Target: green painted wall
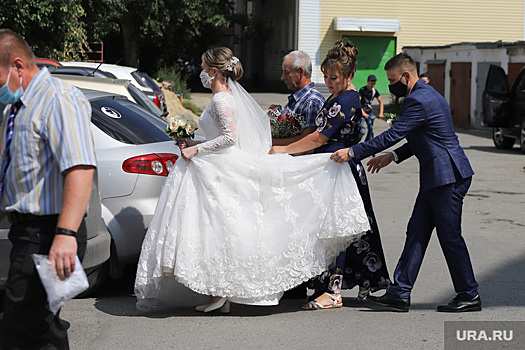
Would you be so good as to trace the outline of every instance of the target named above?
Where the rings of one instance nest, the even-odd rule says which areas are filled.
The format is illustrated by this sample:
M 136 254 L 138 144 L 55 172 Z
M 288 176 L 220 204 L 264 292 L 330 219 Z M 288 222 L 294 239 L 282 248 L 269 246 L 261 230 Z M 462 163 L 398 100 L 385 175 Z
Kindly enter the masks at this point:
M 384 68 L 385 63 L 396 54 L 396 37 L 366 36 L 354 36 L 344 35 L 343 38 L 352 41 L 357 47 L 359 51 L 357 59 L 357 70 L 356 75 L 352 81 L 358 90 L 363 86 L 367 84 L 367 78 L 370 74 L 374 74 L 378 78 L 375 88 L 382 94 L 389 94 L 388 86 L 388 82 Z

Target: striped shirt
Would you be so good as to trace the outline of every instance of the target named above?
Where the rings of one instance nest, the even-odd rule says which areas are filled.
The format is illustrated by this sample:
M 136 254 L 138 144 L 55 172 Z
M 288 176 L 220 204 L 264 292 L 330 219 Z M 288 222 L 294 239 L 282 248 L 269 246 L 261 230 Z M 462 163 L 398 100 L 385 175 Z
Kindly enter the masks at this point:
M 21 98 L 22 106 L 15 118 L 14 129 L 10 151 L 11 161 L 7 169 L 1 201 L 1 210 L 40 215 L 60 214 L 62 207 L 62 200 L 64 180 L 63 172 L 72 167 L 79 165 L 88 165 L 97 166 L 92 135 L 90 127 L 91 107 L 85 96 L 76 88 L 60 79 L 52 77 L 45 67 L 32 79 Z M 2 122 L 2 152 L 5 147 L 5 132 L 10 106 L 6 106 Z M 0 159 L 5 159 L 3 152 Z
M 306 123 L 306 127 L 316 127 L 315 119 L 325 102 L 324 96 L 318 91 L 313 82 L 312 82 L 288 97 L 288 102 L 283 109 L 283 113 L 293 112 L 296 115 L 301 115 L 305 117 Z

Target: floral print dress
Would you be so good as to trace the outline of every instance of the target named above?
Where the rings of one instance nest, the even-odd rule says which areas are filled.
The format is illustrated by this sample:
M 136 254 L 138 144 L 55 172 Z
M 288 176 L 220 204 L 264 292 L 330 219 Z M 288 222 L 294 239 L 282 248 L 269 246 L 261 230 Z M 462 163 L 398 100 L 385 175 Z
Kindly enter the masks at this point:
M 391 282 L 389 276 L 385 260 L 378 228 L 373 210 L 365 169 L 359 161 L 352 158 L 349 162 L 367 213 L 371 228 L 368 232 L 339 255 L 331 268 L 310 282 L 310 287 L 316 290 L 312 298 L 316 297 L 324 292 L 336 294 L 340 293 L 341 289 L 350 289 L 358 285 L 373 290 L 386 289 Z M 358 143 L 362 116 L 359 94 L 351 89 L 334 98 L 330 97 L 319 113 L 316 119 L 317 131 L 330 138 L 325 144 L 315 149 L 315 153 L 332 153 L 342 148 L 350 147 Z

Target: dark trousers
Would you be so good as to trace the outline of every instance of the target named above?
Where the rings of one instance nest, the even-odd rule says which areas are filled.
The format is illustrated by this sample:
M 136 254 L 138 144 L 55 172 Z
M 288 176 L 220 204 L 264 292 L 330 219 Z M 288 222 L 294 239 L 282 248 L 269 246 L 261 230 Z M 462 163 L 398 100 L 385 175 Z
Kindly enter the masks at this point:
M 388 288 L 389 293 L 405 297 L 409 296 L 416 280 L 424 255 L 434 228 L 436 228 L 437 236 L 451 276 L 455 290 L 459 297 L 464 300 L 470 299 L 478 295 L 478 285 L 475 279 L 469 254 L 464 240 L 461 234 L 461 221 L 463 200 L 470 186 L 472 178 L 459 180 L 455 183 L 443 186 L 418 194 L 411 218 L 408 225 L 405 245 L 400 259 L 394 273 L 394 284 Z
M 4 350 L 13 349 L 69 349 L 67 331 L 59 316 L 59 312 L 55 315 L 49 310 L 46 293 L 37 272 L 31 254 L 48 254 L 51 246 L 59 215 L 41 216 L 34 216 L 25 214 L 20 217 L 14 219 L 10 216 L 11 226 L 9 237 L 12 244 L 12 249 L 10 255 L 10 267 L 6 287 L 2 325 L 2 339 Z M 79 246 L 78 254 L 82 258 L 85 251 L 85 239 L 78 239 Z

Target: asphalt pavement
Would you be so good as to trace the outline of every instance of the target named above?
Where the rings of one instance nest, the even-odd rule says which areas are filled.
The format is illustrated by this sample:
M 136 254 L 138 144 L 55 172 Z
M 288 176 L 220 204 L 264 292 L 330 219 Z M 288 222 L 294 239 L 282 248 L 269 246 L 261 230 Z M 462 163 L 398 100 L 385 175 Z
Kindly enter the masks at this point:
M 355 301 L 357 290 L 343 291 L 344 307 L 339 309 L 312 311 L 302 311 L 298 300 L 282 300 L 278 307 L 252 307 L 232 304 L 232 311 L 230 315 L 196 313 L 192 308 L 164 309 L 151 313 L 137 312 L 130 280 L 113 282 L 94 298 L 76 299 L 65 304 L 61 316 L 70 323 L 69 336 L 72 349 L 318 349 L 327 348 L 350 349 L 444 349 L 446 321 L 522 321 L 525 325 L 525 272 L 525 217 L 523 213 L 525 202 L 525 157 L 516 146 L 511 150 L 498 150 L 493 147 L 488 129 L 457 129 L 459 139 L 476 172 L 471 188 L 464 201 L 463 231 L 471 256 L 483 304 L 482 312 L 453 314 L 436 312 L 436 306 L 449 301 L 455 295 L 445 261 L 435 234 L 430 243 L 412 295 L 412 305 L 408 313 L 393 312 L 367 301 Z M 403 247 L 406 228 L 418 189 L 418 161 L 414 158 L 399 164 L 392 164 L 377 174 L 368 174 L 374 208 L 379 225 L 388 267 L 392 274 Z M 264 109 L 272 103 L 286 103 L 286 94 L 253 94 Z M 488 343 L 464 343 L 453 349 L 482 348 Z M 383 120 L 375 120 L 376 135 L 388 127 Z M 501 349 L 509 343 L 489 342 L 490 348 Z M 204 105 L 211 95 L 204 96 L 194 95 L 194 103 L 201 97 Z M 525 343 L 520 343 L 511 349 L 525 349 Z

